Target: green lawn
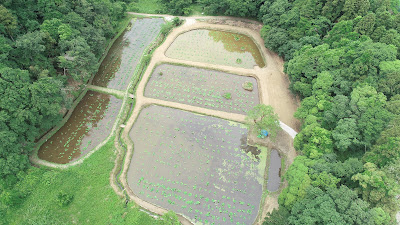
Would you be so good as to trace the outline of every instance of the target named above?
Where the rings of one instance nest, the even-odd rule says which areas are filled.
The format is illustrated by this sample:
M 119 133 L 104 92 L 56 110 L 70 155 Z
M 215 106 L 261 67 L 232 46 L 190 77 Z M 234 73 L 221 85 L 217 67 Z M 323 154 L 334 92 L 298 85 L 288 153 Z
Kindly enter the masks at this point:
M 138 0 L 138 2 L 134 2 L 129 5 L 128 10 L 128 11 L 141 13 L 156 14 L 170 14 L 167 12 L 165 12 L 165 8 L 164 10 L 162 4 L 159 0 Z M 204 16 L 206 14 L 201 14 L 203 11 L 203 7 L 199 4 L 193 4 L 190 6 L 191 10 L 191 14 L 186 16 L 199 16 L 203 15 Z
M 33 167 L 29 169 L 25 178 L 14 187 L 23 193 L 29 193 L 21 205 L 8 210 L 5 217 L 6 221 L 2 221 L 8 224 L 117 224 L 157 224 L 162 221 L 157 221 L 146 213 L 141 211 L 131 203 L 125 206 L 125 199 L 121 199 L 115 194 L 110 185 L 109 180 L 109 176 L 114 164 L 114 150 L 113 141 L 111 141 L 102 148 L 87 159 L 81 165 L 73 167 L 67 170 L 62 170 L 39 168 Z M 60 191 L 73 196 L 72 202 L 67 206 L 60 206 L 57 197 Z
M 155 14 L 160 13 L 161 8 L 162 4 L 158 2 L 161 0 L 138 0 L 138 3 L 134 2 L 129 5 L 128 11 L 131 11 L 141 13 Z

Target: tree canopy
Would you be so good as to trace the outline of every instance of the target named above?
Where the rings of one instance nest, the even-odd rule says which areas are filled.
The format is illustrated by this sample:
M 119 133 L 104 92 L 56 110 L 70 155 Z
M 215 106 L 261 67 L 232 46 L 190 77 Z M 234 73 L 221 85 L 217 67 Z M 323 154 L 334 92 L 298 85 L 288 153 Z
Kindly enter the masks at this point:
M 252 130 L 258 132 L 261 130 L 267 130 L 273 138 L 275 138 L 280 128 L 280 124 L 278 116 L 274 111 L 272 107 L 268 105 L 269 106 L 261 104 L 256 106 L 251 110 L 249 111 L 246 118 L 246 122 L 250 128 Z

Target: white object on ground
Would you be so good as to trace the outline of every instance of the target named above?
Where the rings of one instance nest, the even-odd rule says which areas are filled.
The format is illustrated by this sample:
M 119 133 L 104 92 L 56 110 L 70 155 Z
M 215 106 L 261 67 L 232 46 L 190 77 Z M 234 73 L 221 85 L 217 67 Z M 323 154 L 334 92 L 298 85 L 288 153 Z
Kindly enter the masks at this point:
M 297 134 L 297 132 L 287 125 L 285 124 L 281 121 L 279 121 L 280 123 L 281 128 L 285 131 L 294 139 Z

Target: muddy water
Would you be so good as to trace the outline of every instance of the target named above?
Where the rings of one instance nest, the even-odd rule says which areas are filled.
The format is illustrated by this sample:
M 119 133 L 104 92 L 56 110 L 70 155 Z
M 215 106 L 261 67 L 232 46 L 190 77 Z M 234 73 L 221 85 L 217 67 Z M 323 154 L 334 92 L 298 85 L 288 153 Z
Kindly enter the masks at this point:
M 223 65 L 246 68 L 252 68 L 255 66 L 264 67 L 265 63 L 261 54 L 257 46 L 251 38 L 245 35 L 228 32 L 211 30 L 200 29 L 198 30 L 193 30 L 179 35 L 166 52 L 167 57 L 206 63 Z
M 102 142 L 110 133 L 122 105 L 122 100 L 116 98 L 112 96 L 92 91 L 89 90 L 77 106 L 69 119 L 62 128 L 42 145 L 39 150 L 38 153 L 39 158 L 51 162 L 62 164 L 77 160 Z
M 241 138 L 247 133 L 247 129 L 236 123 L 214 117 L 206 116 L 171 108 L 152 105 L 141 111 L 129 135 L 134 142 L 134 151 L 128 172 L 127 179 L 129 186 L 137 196 L 151 203 L 187 216 L 194 222 L 221 224 L 253 224 L 258 212 L 262 191 L 265 163 L 248 156 L 242 149 Z
M 124 32 L 114 43 L 110 49 L 109 52 L 103 61 L 98 71 L 93 80 L 93 85 L 120 90 L 124 90 L 126 89 L 139 62 L 145 50 L 150 43 L 154 41 L 160 31 L 161 25 L 165 22 L 160 18 L 146 18 L 142 19 L 138 19 L 134 22 L 131 23 L 131 29 Z
M 280 185 L 281 177 L 280 178 L 281 164 L 281 158 L 277 150 L 272 150 L 271 153 L 270 159 L 270 163 L 268 175 L 268 180 L 267 187 L 268 191 L 274 192 L 278 190 Z
M 176 102 L 233 113 L 245 114 L 256 105 L 260 104 L 258 86 L 257 80 L 252 77 L 242 76 L 211 70 L 166 64 L 162 64 L 155 68 L 145 88 L 145 96 L 158 99 Z M 252 91 L 245 90 L 242 85 L 247 82 L 251 83 L 254 86 Z M 231 99 L 227 99 L 222 96 L 226 93 L 231 93 Z

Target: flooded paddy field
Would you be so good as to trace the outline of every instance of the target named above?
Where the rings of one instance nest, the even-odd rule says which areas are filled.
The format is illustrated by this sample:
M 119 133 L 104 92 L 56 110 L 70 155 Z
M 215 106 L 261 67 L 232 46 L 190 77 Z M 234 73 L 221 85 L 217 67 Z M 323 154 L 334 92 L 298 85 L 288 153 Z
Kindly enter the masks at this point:
M 230 32 L 202 29 L 189 31 L 178 36 L 165 53 L 167 57 L 198 62 L 230 66 L 253 69 L 255 66 L 264 67 L 265 65 L 263 58 L 257 46 L 251 38 L 245 35 Z
M 263 189 L 265 165 L 266 161 L 266 149 L 251 148 L 242 141 L 246 140 L 247 130 L 240 124 L 225 120 L 161 106 L 152 105 L 142 110 L 129 134 L 134 143 L 134 150 L 127 177 L 128 185 L 139 198 L 151 203 L 184 215 L 192 221 L 207 224 L 252 224 L 257 216 Z
M 160 18 L 144 18 L 142 19 L 138 19 L 130 25 L 132 25 L 131 30 L 126 30 L 113 44 L 94 78 L 92 84 L 98 86 L 110 88 L 124 91 L 127 87 L 144 51 L 151 42 L 153 42 L 159 33 L 164 20 Z
M 92 91 L 88 91 L 87 93 L 76 107 L 71 116 L 64 126 L 59 130 L 41 146 L 38 152 L 38 157 L 43 160 L 61 164 L 65 164 L 78 159 L 83 156 L 107 138 L 111 131 L 120 109 L 122 105 L 122 100 L 118 99 L 113 96 Z
M 252 77 L 241 76 L 212 70 L 166 64 L 162 64 L 155 68 L 146 86 L 144 95 L 147 97 L 176 102 L 217 110 L 234 113 L 245 114 L 256 105 L 260 104 L 257 80 Z M 242 87 L 246 83 L 251 84 L 253 91 L 246 90 Z M 223 96 L 230 93 L 230 100 Z

